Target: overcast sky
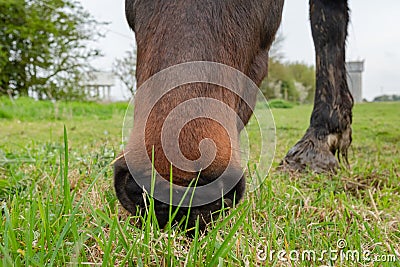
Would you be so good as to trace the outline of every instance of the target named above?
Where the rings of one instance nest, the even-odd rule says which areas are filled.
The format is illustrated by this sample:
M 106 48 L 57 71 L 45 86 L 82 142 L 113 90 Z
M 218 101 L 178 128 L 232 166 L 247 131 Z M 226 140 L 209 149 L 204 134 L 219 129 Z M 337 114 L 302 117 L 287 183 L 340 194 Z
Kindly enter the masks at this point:
M 347 60 L 365 60 L 365 71 L 363 75 L 363 97 L 371 101 L 375 96 L 383 94 L 400 94 L 400 13 L 400 0 L 386 0 L 382 1 L 370 0 L 350 0 L 351 20 L 347 45 Z M 96 44 L 104 52 L 105 56 L 94 63 L 100 70 L 110 70 L 112 63 L 116 57 L 121 57 L 134 43 L 134 36 L 127 25 L 124 13 L 124 0 L 81 0 L 84 6 L 97 20 L 111 22 L 106 28 L 107 32 L 106 37 Z M 300 61 L 310 64 L 314 64 L 314 51 L 308 17 L 308 0 L 286 0 L 284 10 L 282 26 L 281 30 L 285 39 L 283 45 L 283 54 L 286 61 Z

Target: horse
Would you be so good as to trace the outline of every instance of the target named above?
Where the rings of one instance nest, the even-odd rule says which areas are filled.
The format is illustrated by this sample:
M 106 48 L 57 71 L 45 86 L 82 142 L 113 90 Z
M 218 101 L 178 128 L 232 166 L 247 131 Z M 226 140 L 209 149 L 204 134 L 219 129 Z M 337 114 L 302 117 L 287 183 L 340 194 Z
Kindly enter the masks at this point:
M 128 24 L 135 34 L 137 45 L 137 61 L 136 74 L 138 90 L 134 102 L 134 125 L 127 144 L 123 152 L 114 163 L 114 185 L 117 197 L 124 208 L 132 214 L 144 213 L 148 207 L 148 194 L 154 201 L 154 209 L 160 229 L 168 223 L 171 205 L 176 214 L 174 221 L 178 222 L 186 218 L 186 227 L 194 227 L 198 221 L 200 229 L 204 229 L 222 208 L 232 207 L 242 199 L 246 186 L 246 180 L 240 166 L 239 134 L 251 118 L 257 94 L 243 86 L 236 93 L 219 84 L 202 82 L 178 83 L 170 90 L 158 89 L 166 84 L 171 87 L 171 74 L 162 76 L 154 83 L 148 82 L 155 76 L 177 65 L 187 75 L 195 77 L 203 70 L 190 67 L 193 62 L 222 64 L 240 72 L 250 79 L 258 87 L 268 72 L 269 51 L 281 22 L 284 0 L 125 0 L 125 11 Z M 341 159 L 348 163 L 347 152 L 351 142 L 351 129 L 353 100 L 346 81 L 345 56 L 345 46 L 349 16 L 348 0 L 309 0 L 310 21 L 316 56 L 316 88 L 314 104 L 309 127 L 303 137 L 289 151 L 281 163 L 282 169 L 293 171 L 312 170 L 318 172 L 335 172 Z M 168 133 L 172 136 L 173 128 L 166 130 L 165 124 L 172 112 L 184 122 L 173 140 L 168 141 Z M 193 111 L 203 115 L 187 120 L 186 114 Z M 177 158 L 189 163 L 185 165 L 171 159 L 171 154 L 179 154 Z M 203 114 L 219 115 L 223 124 Z M 187 200 L 170 202 L 176 195 Z M 197 205 L 193 205 L 190 195 L 198 200 Z M 181 105 L 197 99 L 192 105 Z M 206 191 L 199 189 L 212 184 Z M 227 108 L 221 107 L 218 103 L 223 103 Z M 203 101 L 210 98 L 216 101 Z

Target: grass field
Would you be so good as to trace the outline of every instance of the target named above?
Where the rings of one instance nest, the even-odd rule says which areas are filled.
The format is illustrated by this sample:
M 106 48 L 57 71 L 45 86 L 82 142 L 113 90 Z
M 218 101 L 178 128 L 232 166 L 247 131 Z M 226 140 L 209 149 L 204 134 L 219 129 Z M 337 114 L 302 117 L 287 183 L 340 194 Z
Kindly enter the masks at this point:
M 312 106 L 296 106 L 290 109 L 273 109 L 277 130 L 277 148 L 274 166 L 262 187 L 256 192 L 247 194 L 244 201 L 229 213 L 223 213 L 204 235 L 197 233 L 193 239 L 188 239 L 183 232 L 171 226 L 161 231 L 152 223 L 153 215 L 144 219 L 143 228 L 138 228 L 131 223 L 138 218 L 128 216 L 120 207 L 112 187 L 112 169 L 110 164 L 121 149 L 121 129 L 126 104 L 63 103 L 37 102 L 23 98 L 13 103 L 5 98 L 0 98 L 0 198 L 2 218 L 0 224 L 0 266 L 164 266 L 322 266 L 400 266 L 400 103 L 372 103 L 356 105 L 354 109 L 353 142 L 350 153 L 351 170 L 342 169 L 335 175 L 321 175 L 313 174 L 291 175 L 279 172 L 276 168 L 288 149 L 302 136 L 308 124 Z

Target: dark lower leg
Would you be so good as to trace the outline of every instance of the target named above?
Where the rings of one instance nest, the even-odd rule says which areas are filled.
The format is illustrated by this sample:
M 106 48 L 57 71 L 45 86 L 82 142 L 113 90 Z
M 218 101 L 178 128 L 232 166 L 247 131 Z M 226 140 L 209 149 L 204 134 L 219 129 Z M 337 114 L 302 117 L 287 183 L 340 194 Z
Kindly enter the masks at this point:
M 309 128 L 304 136 L 288 153 L 281 164 L 286 168 L 296 170 L 302 170 L 308 167 L 317 172 L 328 171 L 334 171 L 339 165 L 336 159 L 335 154 L 347 163 L 347 152 L 351 142 L 351 131 L 353 99 L 347 86 L 345 63 L 345 45 L 348 21 L 348 11 L 347 0 L 310 0 L 310 15 L 312 31 L 316 54 L 316 90 L 313 110 Z

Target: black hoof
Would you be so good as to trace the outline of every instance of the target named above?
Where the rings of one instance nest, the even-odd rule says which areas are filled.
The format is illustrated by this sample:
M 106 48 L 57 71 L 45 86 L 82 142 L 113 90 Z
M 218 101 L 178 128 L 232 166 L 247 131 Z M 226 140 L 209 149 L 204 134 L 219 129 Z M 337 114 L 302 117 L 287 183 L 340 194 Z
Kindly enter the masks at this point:
M 318 135 L 318 132 L 314 128 L 309 128 L 303 138 L 292 148 L 289 151 L 281 163 L 281 168 L 285 170 L 294 171 L 302 171 L 309 169 L 318 173 L 325 173 L 323 172 L 335 173 L 339 166 L 340 156 L 348 166 L 347 152 L 351 142 L 351 128 L 341 134 L 332 134 Z M 337 153 L 337 159 L 335 156 Z

